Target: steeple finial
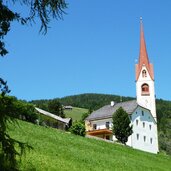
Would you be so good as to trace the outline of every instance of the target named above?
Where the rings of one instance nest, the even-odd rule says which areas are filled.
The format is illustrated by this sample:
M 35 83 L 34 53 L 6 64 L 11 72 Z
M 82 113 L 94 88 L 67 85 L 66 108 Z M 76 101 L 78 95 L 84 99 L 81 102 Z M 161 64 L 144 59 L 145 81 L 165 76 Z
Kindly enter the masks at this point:
M 143 31 L 143 20 L 141 16 L 140 19 L 140 30 Z
M 142 22 L 142 15 L 140 18 L 140 22 Z

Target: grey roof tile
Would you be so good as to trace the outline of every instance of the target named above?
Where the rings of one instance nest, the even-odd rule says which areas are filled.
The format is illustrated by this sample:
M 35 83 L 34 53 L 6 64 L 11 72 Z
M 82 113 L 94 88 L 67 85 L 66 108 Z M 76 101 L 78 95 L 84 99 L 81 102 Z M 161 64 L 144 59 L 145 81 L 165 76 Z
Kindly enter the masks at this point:
M 104 106 L 101 108 L 91 113 L 86 119 L 87 120 L 92 120 L 101 119 L 108 118 L 112 117 L 113 113 L 116 112 L 117 109 L 121 107 L 129 114 L 133 114 L 131 113 L 136 109 L 138 105 L 136 101 L 137 100 L 130 100 L 132 101 L 120 102 L 122 103 L 117 103 L 113 106 L 109 105 Z

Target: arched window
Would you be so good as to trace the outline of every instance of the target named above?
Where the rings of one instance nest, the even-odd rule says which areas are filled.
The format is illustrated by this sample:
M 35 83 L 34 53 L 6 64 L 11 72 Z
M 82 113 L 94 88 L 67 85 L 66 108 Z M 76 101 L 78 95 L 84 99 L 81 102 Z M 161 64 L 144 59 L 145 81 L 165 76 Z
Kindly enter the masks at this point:
M 143 84 L 141 87 L 142 95 L 149 95 L 149 85 L 147 84 Z
M 147 77 L 147 73 L 146 70 L 143 70 L 142 73 L 142 77 Z

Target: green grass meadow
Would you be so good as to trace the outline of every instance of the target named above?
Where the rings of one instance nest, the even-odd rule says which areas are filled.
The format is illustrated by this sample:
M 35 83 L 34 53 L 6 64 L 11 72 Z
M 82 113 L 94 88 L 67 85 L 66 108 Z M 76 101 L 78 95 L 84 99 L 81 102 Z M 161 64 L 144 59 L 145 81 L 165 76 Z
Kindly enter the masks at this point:
M 72 110 L 64 110 L 64 112 L 66 116 L 67 117 L 71 117 L 73 120 L 74 121 L 78 120 L 76 121 L 80 120 L 83 114 L 88 112 L 88 109 L 81 108 L 75 107 L 74 106 Z
M 35 148 L 31 151 L 27 151 L 20 164 L 20 169 L 24 171 L 61 171 L 125 171 L 171 171 L 171 157 L 161 154 L 156 155 L 139 151 L 120 145 L 97 140 L 93 139 L 90 139 L 78 136 L 72 135 L 68 133 L 51 128 L 47 128 L 21 121 L 17 121 L 19 122 L 19 126 L 9 125 L 9 132 L 12 137 L 23 142 L 30 143 L 28 144 Z

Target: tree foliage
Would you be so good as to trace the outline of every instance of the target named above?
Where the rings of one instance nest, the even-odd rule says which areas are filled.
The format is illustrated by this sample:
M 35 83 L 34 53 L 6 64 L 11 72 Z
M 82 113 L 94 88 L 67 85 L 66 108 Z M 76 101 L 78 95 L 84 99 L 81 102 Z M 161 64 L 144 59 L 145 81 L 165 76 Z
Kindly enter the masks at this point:
M 60 102 L 60 103 L 66 106 L 66 105 L 70 105 L 76 107 L 84 108 L 89 109 L 91 109 L 91 111 L 96 110 L 103 106 L 107 104 L 110 104 L 111 101 L 120 102 L 121 100 L 124 101 L 132 100 L 135 98 L 129 97 L 123 97 L 115 95 L 103 94 L 87 93 L 88 94 L 84 94 L 69 96 L 65 97 L 56 99 Z M 34 100 L 30 102 L 37 105 L 37 106 L 46 107 L 49 100 L 44 99 L 42 100 Z
M 159 142 L 159 146 L 160 150 L 162 150 L 166 152 L 166 153 L 171 155 L 171 103 L 170 101 L 166 101 L 158 98 L 156 107 L 157 111 L 157 115 L 158 129 Z
M 0 55 L 3 56 L 7 54 L 8 52 L 6 48 L 5 47 L 5 43 L 3 40 L 4 38 L 10 30 L 12 21 L 17 21 L 22 25 L 35 22 L 35 18 L 39 18 L 41 23 L 40 29 L 40 33 L 41 32 L 45 34 L 47 33 L 48 25 L 51 20 L 51 18 L 56 19 L 62 19 L 62 17 L 65 12 L 64 10 L 67 8 L 67 3 L 63 0 L 20 0 L 22 1 L 16 0 L 12 0 L 13 4 L 14 7 L 16 3 L 18 3 L 23 6 L 26 6 L 28 10 L 30 15 L 23 17 L 18 11 L 18 13 L 8 7 L 9 1 L 4 0 L 0 0 Z
M 29 11 L 30 11 L 30 15 L 26 17 L 21 16 L 21 14 L 13 11 L 8 5 L 9 1 L 4 0 L 0 0 L 0 56 L 5 56 L 8 52 L 5 46 L 4 38 L 10 30 L 12 21 L 17 21 L 21 24 L 26 24 L 29 22 L 34 22 L 36 17 L 40 19 L 41 23 L 40 30 L 44 33 L 46 33 L 51 18 L 61 19 L 64 12 L 63 10 L 67 7 L 65 0 L 22 0 L 20 1 L 16 0 L 12 0 L 12 1 L 14 7 L 17 2 L 21 5 L 27 6 Z M 18 116 L 17 112 L 19 109 L 21 113 L 26 110 L 29 112 L 25 115 L 29 121 L 33 119 L 30 115 L 28 118 L 28 114 L 30 114 L 33 109 L 31 106 L 25 106 L 25 107 L 18 103 L 18 109 L 14 107 L 13 99 L 6 96 L 6 94 L 10 92 L 8 88 L 7 83 L 0 77 L 0 91 L 1 95 L 0 102 L 0 170 L 17 170 L 17 158 L 16 160 L 17 155 L 21 157 L 22 154 L 25 147 L 30 147 L 26 144 L 11 138 L 7 132 L 7 126 L 8 122 L 14 123 L 15 119 L 14 118 Z M 20 151 L 17 151 L 15 145 L 17 145 Z
M 54 114 L 63 118 L 65 118 L 65 113 L 64 115 L 63 107 L 60 102 L 56 99 L 49 101 L 48 106 L 48 111 Z
M 132 128 L 132 126 L 130 126 L 131 121 L 130 120 L 128 115 L 126 111 L 125 112 L 121 106 L 113 115 L 113 133 L 115 136 L 121 143 L 126 144 L 127 140 L 128 142 L 128 137 L 133 133 Z
M 89 108 L 88 112 L 83 114 L 80 121 L 83 123 L 85 123 L 85 119 L 94 111 L 90 108 Z
M 5 95 L 8 91 L 9 92 L 8 88 L 5 84 L 0 97 L 0 170 L 17 170 L 17 156 L 21 157 L 23 153 L 26 148 L 30 148 L 32 147 L 27 144 L 14 139 L 9 136 L 7 126 L 10 123 L 16 123 L 16 119 L 18 115 L 18 112 L 15 107 L 14 102 L 14 98 L 11 98 Z
M 75 121 L 71 127 L 70 129 L 71 133 L 72 133 L 76 135 L 85 136 L 85 127 L 84 123 L 83 123 L 79 121 Z
M 33 105 L 28 103 L 24 101 L 18 100 L 17 98 L 13 97 L 7 97 L 9 98 L 13 98 L 13 102 L 14 110 L 16 114 L 15 118 L 16 117 L 17 119 L 26 120 L 24 121 L 35 123 L 38 118 L 38 116 L 34 106 Z

